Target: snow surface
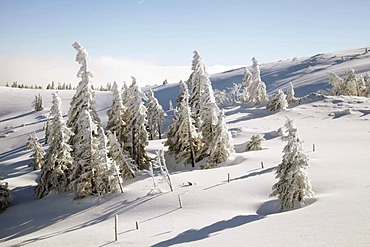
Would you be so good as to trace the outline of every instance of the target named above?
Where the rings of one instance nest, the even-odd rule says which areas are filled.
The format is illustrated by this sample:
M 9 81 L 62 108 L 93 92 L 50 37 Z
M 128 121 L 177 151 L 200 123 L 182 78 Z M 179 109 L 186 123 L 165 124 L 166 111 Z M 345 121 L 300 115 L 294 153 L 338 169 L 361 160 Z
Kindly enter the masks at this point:
M 124 183 L 124 194 L 109 195 L 102 198 L 90 197 L 75 201 L 71 193 L 48 196 L 39 200 L 33 197 L 38 171 L 31 171 L 29 153 L 25 146 L 29 134 L 33 131 L 42 142 L 44 135 L 43 128 L 51 103 L 53 90 L 35 90 L 0 87 L 0 173 L 5 173 L 5 181 L 9 183 L 13 197 L 10 207 L 0 214 L 0 246 L 229 246 L 370 246 L 370 154 L 370 99 L 357 97 L 337 97 L 310 95 L 286 110 L 277 113 L 268 111 L 264 108 L 237 104 L 224 106 L 228 126 L 232 133 L 236 152 L 221 168 L 202 170 L 176 165 L 172 159 L 167 161 L 175 191 L 171 193 L 166 183 L 157 176 L 157 181 L 162 192 L 155 190 L 150 176 L 146 173 Z M 282 158 L 282 150 L 285 144 L 277 136 L 277 129 L 284 125 L 286 115 L 294 119 L 311 167 L 308 171 L 315 195 L 304 208 L 280 213 L 277 198 L 269 198 L 272 185 L 276 182 L 274 169 Z M 296 88 L 300 96 L 328 87 L 326 74 L 334 70 L 338 72 L 352 67 L 358 72 L 370 71 L 370 59 L 368 55 L 358 55 L 362 50 L 354 50 L 340 53 L 321 55 L 317 58 L 299 59 L 295 68 L 292 61 L 284 61 L 261 66 L 262 79 L 266 81 L 269 93 L 283 87 L 287 87 L 292 77 L 297 77 L 294 82 L 301 87 Z M 106 111 L 110 108 L 112 94 L 108 92 L 96 92 L 97 111 L 103 122 L 107 122 Z M 178 91 L 175 83 L 153 90 L 166 110 L 169 98 L 175 99 Z M 244 152 L 246 144 L 253 134 L 259 134 L 267 140 L 262 143 L 263 151 Z M 242 69 L 213 76 L 215 88 L 220 87 L 222 83 L 242 76 Z M 60 91 L 63 113 L 67 114 L 74 91 Z M 43 96 L 45 110 L 34 113 L 31 103 L 39 93 Z M 147 149 L 153 158 L 158 149 L 162 148 L 164 140 L 153 140 Z M 119 240 L 114 243 L 114 217 L 117 213 L 119 219 L 118 226 Z M 315 72 L 302 75 L 310 60 Z M 351 58 L 335 65 L 329 65 L 343 56 Z M 184 208 L 179 208 L 179 194 Z M 230 184 L 226 179 L 229 173 L 231 178 Z M 138 221 L 139 230 L 135 225 Z

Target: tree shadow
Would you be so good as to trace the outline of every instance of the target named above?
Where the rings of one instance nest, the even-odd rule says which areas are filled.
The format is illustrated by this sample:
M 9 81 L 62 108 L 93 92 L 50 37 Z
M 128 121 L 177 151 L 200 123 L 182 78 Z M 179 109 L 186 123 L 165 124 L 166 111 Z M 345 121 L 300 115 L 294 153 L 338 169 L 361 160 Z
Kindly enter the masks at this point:
M 32 114 L 36 112 L 35 111 L 32 111 L 25 113 L 15 116 L 0 120 L 0 123 L 9 121 L 24 117 Z
M 268 201 L 264 203 L 257 209 L 256 213 L 261 216 L 265 216 L 278 213 L 282 213 L 290 211 L 302 209 L 316 202 L 318 200 L 315 198 L 306 198 L 303 206 L 302 207 L 288 210 L 282 210 L 280 200 L 276 199 Z
M 191 229 L 179 234 L 173 238 L 160 242 L 156 244 L 152 245 L 152 247 L 165 247 L 174 245 L 178 244 L 194 242 L 202 240 L 208 238 L 212 234 L 226 230 L 242 226 L 249 223 L 263 219 L 266 216 L 256 215 L 240 215 L 228 220 L 223 220 L 202 228 L 200 229 Z
M 370 114 L 370 110 L 358 110 L 359 112 L 363 114 L 364 115 L 359 116 L 362 117 L 366 116 Z
M 256 176 L 259 176 L 264 174 L 269 173 L 275 170 L 276 166 L 268 168 L 266 168 L 259 171 L 252 172 L 248 174 L 242 176 L 240 177 L 234 178 L 230 181 L 245 179 Z
M 84 213 L 93 208 L 99 207 L 99 203 L 95 202 L 96 197 L 93 196 L 78 200 L 73 199 L 73 193 L 67 193 L 56 195 L 47 196 L 39 200 L 33 197 L 35 186 L 27 186 L 16 189 L 13 193 L 16 199 L 12 205 L 4 213 L 0 215 L 0 243 L 15 239 L 35 232 L 66 219 L 77 216 Z M 164 194 L 163 193 L 153 196 L 146 196 L 140 197 L 130 202 L 126 200 L 121 200 L 104 210 L 96 217 L 86 221 L 80 222 L 72 226 L 34 238 L 27 239 L 20 243 L 17 243 L 16 246 L 21 246 L 30 244 L 34 244 L 39 241 L 47 239 L 94 225 L 112 218 L 116 214 L 120 215 L 144 203 Z M 115 199 L 119 195 L 109 195 L 102 198 L 103 203 Z M 172 210 L 163 214 L 147 220 L 147 221 L 172 213 Z M 28 212 L 32 208 L 33 213 Z
M 16 177 L 21 176 L 27 173 L 32 172 L 32 167 L 29 167 L 30 162 L 31 163 L 30 159 L 25 159 L 27 160 L 22 160 L 5 166 L 1 166 L 1 172 L 5 173 L 7 179 Z

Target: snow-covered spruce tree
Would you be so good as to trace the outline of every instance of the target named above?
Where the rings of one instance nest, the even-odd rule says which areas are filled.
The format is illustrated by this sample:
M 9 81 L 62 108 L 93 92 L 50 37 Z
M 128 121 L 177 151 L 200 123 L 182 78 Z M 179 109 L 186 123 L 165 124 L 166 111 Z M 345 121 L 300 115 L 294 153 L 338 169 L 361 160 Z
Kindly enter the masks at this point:
M 176 103 L 176 107 L 174 111 L 174 115 L 172 121 L 172 122 L 168 128 L 167 134 L 167 139 L 164 146 L 168 146 L 168 152 L 174 154 L 176 154 L 180 152 L 181 143 L 180 136 L 179 127 L 182 120 L 182 113 L 183 109 L 181 108 L 185 105 L 183 102 L 185 99 L 185 93 L 187 92 L 187 88 L 186 84 L 182 81 L 180 81 L 180 91 L 177 98 Z
M 127 101 L 129 97 L 129 93 L 128 88 L 126 81 L 125 82 L 124 80 L 123 85 L 121 89 L 122 95 L 122 102 L 125 107 L 127 105 Z
M 95 173 L 98 169 L 99 171 L 100 162 L 98 154 L 99 148 L 99 143 L 97 137 L 98 127 L 93 121 L 88 110 L 84 109 L 79 115 L 79 117 L 76 122 L 78 124 L 76 130 L 74 149 L 74 160 L 71 171 L 70 182 L 71 180 L 70 187 L 74 190 L 76 199 L 82 198 L 91 195 L 98 193 L 96 185 L 96 181 L 97 177 Z
M 332 72 L 328 74 L 329 78 L 329 82 L 332 86 L 331 93 L 333 95 L 342 95 L 344 94 L 346 90 L 346 86 L 343 79 L 339 77 L 339 76 Z
M 116 164 L 107 155 L 109 151 L 109 145 L 105 136 L 103 129 L 95 124 L 92 120 L 89 111 L 84 110 L 77 122 L 79 123 L 76 136 L 78 141 L 75 147 L 76 148 L 73 166 L 72 165 L 71 182 L 71 187 L 75 192 L 75 196 L 77 199 L 96 194 L 99 196 L 109 193 L 113 193 L 117 191 L 120 186 Z
M 99 147 L 97 151 L 98 160 L 100 161 L 100 164 L 95 172 L 96 180 L 96 188 L 98 196 L 101 196 L 108 193 L 114 193 L 120 190 L 123 194 L 123 189 L 121 184 L 122 180 L 120 177 L 118 168 L 117 163 L 108 156 L 109 150 L 110 149 L 109 144 L 107 137 L 104 132 L 104 129 L 100 126 L 98 138 Z
M 181 109 L 180 115 L 180 119 L 178 133 L 180 144 L 179 153 L 177 153 L 176 157 L 178 161 L 183 161 L 186 163 L 191 163 L 193 168 L 195 166 L 196 158 L 201 147 L 201 141 L 199 135 L 196 130 L 195 123 L 194 119 L 191 116 L 191 112 L 189 104 L 189 95 L 188 90 L 186 84 L 185 87 L 184 97 L 181 103 L 180 109 Z
M 370 74 L 368 73 L 366 73 L 365 77 L 364 75 L 365 87 L 366 87 L 365 96 L 366 97 L 370 98 Z
M 11 196 L 9 188 L 8 183 L 0 181 L 0 213 L 4 211 L 9 205 L 11 201 Z
M 126 180 L 134 177 L 136 172 L 137 172 L 137 167 L 135 162 L 125 150 L 123 150 L 117 139 L 115 135 L 109 131 L 107 133 L 108 138 L 109 154 L 109 155 L 116 164 L 117 164 L 119 172 L 120 175 L 123 180 Z
M 35 98 L 32 104 L 34 106 L 34 110 L 37 112 L 38 111 L 42 111 L 44 109 L 43 106 L 43 100 L 41 95 L 39 94 L 38 96 L 36 95 L 35 94 Z
M 27 146 L 28 149 L 31 150 L 32 154 L 29 156 L 32 158 L 30 166 L 33 167 L 33 170 L 40 170 L 44 163 L 44 157 L 45 153 L 40 143 L 39 142 L 35 132 L 32 132 L 29 136 Z
M 273 111 L 278 111 L 286 109 L 288 106 L 287 97 L 283 91 L 282 90 L 278 90 L 275 94 L 270 100 L 266 107 L 268 110 Z
M 367 92 L 365 79 L 360 75 L 355 74 L 353 69 L 349 69 L 351 70 L 347 70 L 345 76 L 342 78 L 337 75 L 333 73 L 329 73 L 329 81 L 332 86 L 332 90 L 331 91 L 332 95 L 358 96 L 366 96 Z
M 123 119 L 124 119 L 125 108 L 122 102 L 122 98 L 121 93 L 116 82 L 114 82 L 112 88 L 113 96 L 113 100 L 111 109 L 107 112 L 108 117 L 108 121 L 106 129 L 117 135 L 117 139 L 121 142 L 123 142 L 125 129 L 126 124 Z
M 61 109 L 61 99 L 55 94 L 53 94 L 53 98 L 51 110 L 49 118 L 48 131 L 49 132 L 48 137 L 49 148 L 45 157 L 45 162 L 41 170 L 40 176 L 38 180 L 38 184 L 35 190 L 35 194 L 37 198 L 42 198 L 52 191 L 59 192 L 63 192 L 68 190 L 69 179 L 68 179 L 73 160 L 71 153 L 72 149 L 68 143 L 70 138 L 73 134 L 64 121 Z
M 257 134 L 258 135 L 253 135 L 250 140 L 247 144 L 246 147 L 246 151 L 255 151 L 262 150 L 262 141 L 264 141 L 264 138 Z
M 258 62 L 253 56 L 252 60 L 253 64 L 252 65 L 252 76 L 251 81 L 247 89 L 248 95 L 248 102 L 253 104 L 256 105 L 261 105 L 266 104 L 268 100 L 265 83 L 261 80 L 260 69 L 258 63 Z
M 148 100 L 144 93 L 142 93 L 136 82 L 136 78 L 132 77 L 133 81 L 131 85 L 128 90 L 129 97 L 127 98 L 126 107 L 126 111 L 124 115 L 124 120 L 126 123 L 126 127 L 124 139 L 124 149 L 128 151 L 133 159 L 141 170 L 149 168 L 149 161 L 150 159 L 146 153 L 145 148 L 149 143 L 148 138 L 148 134 L 145 127 L 147 123 L 146 114 L 147 109 L 144 104 L 144 100 Z
M 203 94 L 202 94 L 200 103 L 201 107 L 200 115 L 201 123 L 199 130 L 201 134 L 201 138 L 202 146 L 201 146 L 197 156 L 197 160 L 200 160 L 210 155 L 211 151 L 209 144 L 214 141 L 214 133 L 216 129 L 216 125 L 218 124 L 219 120 L 220 110 L 217 105 L 215 99 L 214 94 L 209 77 L 205 74 L 200 76 L 200 81 L 204 88 Z
M 250 95 L 249 94 L 248 88 L 249 88 L 252 81 L 252 74 L 246 66 L 244 70 L 244 75 L 242 83 L 244 87 L 244 90 L 241 96 L 241 101 L 245 102 L 249 102 Z
M 195 121 L 195 126 L 199 129 L 201 125 L 201 121 L 200 117 L 202 96 L 204 92 L 205 88 L 205 84 L 207 81 L 203 79 L 209 77 L 205 65 L 203 62 L 202 58 L 198 52 L 194 51 L 192 63 L 192 72 L 189 79 L 190 91 L 189 103 L 191 110 L 192 116 Z
M 293 123 L 293 120 L 287 118 L 285 126 L 287 130 L 288 134 L 286 138 L 288 143 L 283 150 L 284 153 L 282 161 L 277 167 L 276 172 L 277 183 L 273 185 L 271 196 L 277 196 L 281 202 L 281 210 L 287 210 L 301 207 L 305 205 L 305 201 L 307 197 L 311 197 L 313 194 L 310 182 L 305 170 L 309 167 L 307 156 L 303 150 L 301 142 L 298 137 L 297 130 Z
M 81 80 L 76 88 L 76 92 L 72 99 L 70 104 L 70 108 L 68 114 L 67 126 L 71 129 L 73 133 L 77 133 L 77 129 L 79 124 L 77 121 L 82 113 L 86 110 L 88 111 L 92 121 L 96 125 L 100 125 L 100 120 L 97 113 L 95 109 L 94 94 L 91 85 L 90 79 L 92 76 L 91 72 L 88 71 L 88 54 L 84 47 L 82 47 L 78 42 L 74 42 L 73 47 L 77 50 L 76 61 L 81 65 L 76 77 L 81 78 Z M 77 136 L 76 134 L 75 136 L 71 138 L 70 143 L 74 147 L 76 142 L 80 140 L 76 140 Z
M 225 120 L 224 112 L 223 110 L 219 113 L 217 125 L 215 126 L 214 133 L 214 137 L 210 144 L 210 153 L 209 158 L 206 165 L 202 166 L 202 169 L 206 169 L 215 167 L 219 164 L 226 161 L 230 155 L 234 150 L 232 142 L 232 138 L 230 133 L 228 130 Z
M 149 133 L 149 136 L 151 140 L 158 136 L 160 140 L 161 139 L 162 131 L 161 133 L 161 128 L 163 124 L 165 116 L 165 113 L 162 107 L 154 96 L 153 91 L 150 89 L 147 95 L 148 99 L 146 103 L 147 111 L 147 125 Z
M 287 93 L 287 103 L 289 104 L 294 102 L 298 100 L 297 99 L 295 96 L 295 92 L 294 87 L 292 82 L 290 82 L 289 87 Z

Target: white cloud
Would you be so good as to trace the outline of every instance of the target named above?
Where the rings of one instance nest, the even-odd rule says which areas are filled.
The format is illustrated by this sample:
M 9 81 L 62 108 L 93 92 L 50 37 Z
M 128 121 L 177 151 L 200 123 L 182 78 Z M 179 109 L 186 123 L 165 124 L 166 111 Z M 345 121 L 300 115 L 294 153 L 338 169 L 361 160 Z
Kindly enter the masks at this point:
M 36 84 L 45 86 L 52 81 L 64 83 L 72 83 L 72 85 L 77 85 L 79 80 L 76 76 L 79 66 L 72 58 L 63 56 L 55 57 L 43 57 L 30 54 L 24 54 L 16 56 L 0 55 L 0 84 L 11 83 L 15 81 L 29 85 Z M 142 61 L 123 58 L 118 58 L 106 56 L 91 58 L 89 62 L 89 69 L 93 74 L 93 83 L 97 86 L 104 85 L 108 82 L 116 81 L 120 83 L 125 81 L 129 84 L 131 81 L 131 76 L 135 76 L 140 86 L 160 84 L 166 79 L 170 82 L 177 82 L 181 80 L 187 80 L 191 72 L 190 61 L 188 66 L 160 66 Z M 234 66 L 225 66 L 217 65 L 208 67 L 208 72 L 212 74 L 239 67 L 238 65 Z

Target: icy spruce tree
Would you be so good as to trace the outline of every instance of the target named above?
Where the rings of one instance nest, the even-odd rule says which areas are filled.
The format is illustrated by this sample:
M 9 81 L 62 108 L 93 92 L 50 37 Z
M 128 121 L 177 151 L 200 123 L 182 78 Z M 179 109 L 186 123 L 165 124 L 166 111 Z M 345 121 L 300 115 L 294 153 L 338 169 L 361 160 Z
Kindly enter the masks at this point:
M 294 87 L 292 83 L 293 82 L 290 82 L 289 87 L 287 93 L 287 103 L 290 104 L 298 100 L 297 99 L 295 96 L 295 92 Z
M 104 132 L 104 129 L 100 126 L 98 138 L 99 147 L 97 153 L 98 160 L 100 161 L 100 164 L 95 172 L 96 180 L 96 188 L 98 196 L 102 196 L 102 195 L 110 193 L 114 193 L 120 190 L 123 194 L 123 189 L 121 184 L 122 180 L 120 176 L 119 170 L 116 162 L 108 156 L 110 148 L 108 139 Z
M 365 96 L 366 97 L 370 98 L 370 74 L 368 73 L 366 73 L 365 77 L 364 75 L 365 87 L 366 87 Z
M 224 111 L 220 111 L 217 124 L 214 130 L 214 137 L 210 144 L 210 154 L 206 165 L 202 166 L 202 169 L 206 169 L 215 167 L 219 164 L 226 161 L 230 155 L 234 150 L 232 142 L 232 138 L 230 133 L 228 130 L 225 120 Z
M 268 110 L 272 111 L 276 111 L 285 110 L 288 106 L 287 97 L 283 91 L 282 90 L 278 90 L 276 93 L 270 100 L 266 107 Z
M 202 145 L 197 157 L 197 160 L 200 160 L 210 155 L 212 151 L 208 144 L 215 140 L 214 134 L 217 128 L 216 126 L 219 122 L 220 118 L 220 110 L 217 106 L 210 80 L 207 74 L 200 75 L 200 81 L 203 85 L 204 90 L 201 99 L 200 103 L 201 109 L 200 114 L 201 124 L 199 130 L 201 134 L 201 139 Z
M 123 104 L 122 99 L 121 93 L 116 82 L 114 82 L 112 88 L 113 96 L 113 100 L 111 109 L 107 112 L 108 117 L 108 121 L 106 129 L 116 134 L 117 139 L 122 143 L 124 139 L 124 135 L 126 124 L 124 121 L 124 114 L 126 109 L 125 108 Z
M 180 109 L 181 109 L 180 116 L 179 126 L 178 130 L 178 134 L 180 142 L 179 152 L 177 153 L 176 157 L 178 161 L 183 161 L 186 163 L 191 163 L 193 168 L 195 167 L 196 159 L 199 151 L 201 147 L 201 141 L 199 135 L 196 130 L 195 123 L 194 119 L 191 116 L 191 112 L 189 104 L 189 95 L 188 90 L 186 84 L 183 86 L 185 90 L 184 93 L 184 97 L 179 104 L 181 104 Z
M 287 143 L 283 150 L 284 153 L 282 161 L 277 167 L 276 172 L 277 183 L 273 185 L 271 196 L 277 196 L 281 203 L 281 210 L 287 210 L 297 208 L 304 206 L 306 198 L 311 197 L 313 194 L 310 181 L 306 173 L 307 168 L 309 167 L 308 158 L 302 148 L 302 143 L 298 137 L 297 130 L 291 119 L 287 118 L 285 126 L 288 134 L 286 137 Z
M 328 74 L 329 78 L 329 82 L 332 86 L 331 93 L 333 95 L 344 95 L 344 94 L 346 90 L 346 86 L 343 79 L 339 77 L 339 76 L 332 72 Z
M 147 93 L 148 99 L 146 103 L 147 111 L 147 128 L 149 132 L 149 136 L 152 141 L 155 137 L 159 137 L 160 140 L 161 138 L 162 133 L 161 128 L 163 124 L 165 116 L 165 113 L 162 107 L 154 96 L 153 90 L 149 90 L 148 95 Z
M 250 80 L 249 86 L 248 86 L 246 94 L 248 95 L 248 102 L 253 104 L 256 105 L 262 105 L 266 103 L 267 103 L 268 99 L 266 90 L 266 86 L 264 82 L 262 81 L 260 73 L 260 69 L 258 63 L 258 62 L 253 56 L 252 60 L 253 64 L 252 65 L 252 76 Z
M 97 113 L 95 109 L 94 94 L 92 89 L 92 85 L 90 79 L 92 76 L 91 72 L 88 71 L 88 54 L 84 47 L 82 47 L 78 42 L 74 42 L 73 47 L 77 50 L 76 61 L 81 65 L 76 77 L 81 78 L 81 80 L 76 88 L 76 92 L 72 99 L 70 105 L 70 109 L 68 115 L 67 126 L 71 129 L 73 133 L 77 133 L 77 129 L 79 124 L 77 122 L 84 110 L 88 111 L 92 121 L 96 125 L 100 125 L 100 120 Z M 74 147 L 77 141 L 75 136 L 71 138 L 70 143 Z
M 262 150 L 262 141 L 264 141 L 264 138 L 257 134 L 258 135 L 253 135 L 250 140 L 247 144 L 246 147 L 246 151 L 255 151 Z
M 66 126 L 61 109 L 61 98 L 55 94 L 53 94 L 52 106 L 50 112 L 50 121 L 48 125 L 48 142 L 49 146 L 45 158 L 45 162 L 42 167 L 37 187 L 36 186 L 35 194 L 37 198 L 41 198 L 52 192 L 64 192 L 68 190 L 69 179 L 68 179 L 73 160 L 71 153 L 72 149 L 68 143 L 73 134 L 70 129 Z
M 244 75 L 242 83 L 244 87 L 244 90 L 241 96 L 241 100 L 244 102 L 249 102 L 250 96 L 250 92 L 248 90 L 250 87 L 252 80 L 252 74 L 247 67 L 244 70 Z
M 146 114 L 147 110 L 144 104 L 144 100 L 148 100 L 144 93 L 142 93 L 136 82 L 136 78 L 132 77 L 133 81 L 127 92 L 129 96 L 126 102 L 126 111 L 124 115 L 124 120 L 126 123 L 126 127 L 124 139 L 124 149 L 128 151 L 133 159 L 141 170 L 149 168 L 149 161 L 150 159 L 146 153 L 145 148 L 149 143 L 148 138 L 148 134 L 145 127 L 147 124 Z
M 90 114 L 88 110 L 84 109 L 79 116 L 76 122 L 78 124 L 76 130 L 74 150 L 74 160 L 71 172 L 70 181 L 71 181 L 70 185 L 75 193 L 75 198 L 77 199 L 81 198 L 98 193 L 96 185 L 97 174 L 95 174 L 101 164 L 97 154 L 99 150 L 99 144 L 97 136 L 98 130 L 98 126 L 94 123 Z
M 41 95 L 39 94 L 38 96 L 36 95 L 34 100 L 32 104 L 34 108 L 34 109 L 36 112 L 41 111 L 44 109 L 43 104 L 43 100 Z
M 27 149 L 31 150 L 32 153 L 30 157 L 32 158 L 32 160 L 30 166 L 33 167 L 33 170 L 40 170 L 44 163 L 44 157 L 45 153 L 40 143 L 39 142 L 35 132 L 32 132 L 28 138 Z
M 332 95 L 358 96 L 366 96 L 367 91 L 366 86 L 366 82 L 364 78 L 360 75 L 355 74 L 354 69 L 349 69 L 351 70 L 347 70 L 345 76 L 342 78 L 337 75 L 334 73 L 329 73 L 329 81 L 332 86 L 332 90 L 331 91 Z
M 182 81 L 180 81 L 180 91 L 177 98 L 176 103 L 176 107 L 174 111 L 174 115 L 172 121 L 172 122 L 168 128 L 167 134 L 167 139 L 164 146 L 168 146 L 168 153 L 175 154 L 179 153 L 180 151 L 181 144 L 179 128 L 180 124 L 182 120 L 182 116 L 183 108 L 185 105 L 183 101 L 185 100 L 185 95 L 187 92 L 187 88 L 186 84 Z
M 202 106 L 202 96 L 205 91 L 205 84 L 208 81 L 204 78 L 210 78 L 206 70 L 205 64 L 203 62 L 202 58 L 198 52 L 194 51 L 192 63 L 192 72 L 189 79 L 190 90 L 189 103 L 192 115 L 192 117 L 195 121 L 195 126 L 200 129 L 201 123 L 201 119 L 200 114 Z
M 108 139 L 109 151 L 109 155 L 112 159 L 117 165 L 118 171 L 122 180 L 126 180 L 135 177 L 135 174 L 137 171 L 136 163 L 135 162 L 125 150 L 123 150 L 115 135 L 109 131 L 107 133 Z

